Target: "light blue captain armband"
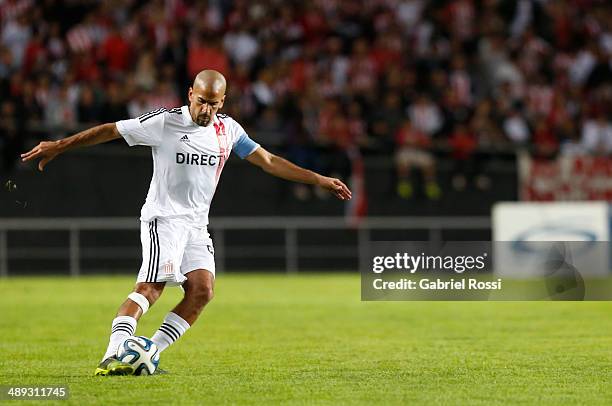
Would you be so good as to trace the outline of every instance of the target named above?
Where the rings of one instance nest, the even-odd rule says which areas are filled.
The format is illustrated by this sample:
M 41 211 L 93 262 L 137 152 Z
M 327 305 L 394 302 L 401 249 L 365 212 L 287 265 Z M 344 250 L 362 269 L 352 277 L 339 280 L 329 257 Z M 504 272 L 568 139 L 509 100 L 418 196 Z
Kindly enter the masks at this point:
M 246 132 L 242 132 L 234 144 L 233 147 L 234 152 L 242 159 L 246 158 L 248 156 L 256 150 L 259 146 L 259 144 L 250 139 Z

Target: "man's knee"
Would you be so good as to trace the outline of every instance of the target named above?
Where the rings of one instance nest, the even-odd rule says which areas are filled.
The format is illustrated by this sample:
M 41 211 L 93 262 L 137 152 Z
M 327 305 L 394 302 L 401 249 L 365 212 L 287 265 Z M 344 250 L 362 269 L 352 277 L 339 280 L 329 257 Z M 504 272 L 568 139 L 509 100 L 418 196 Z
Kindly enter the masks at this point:
M 186 297 L 191 301 L 198 307 L 203 307 L 207 304 L 213 299 L 214 295 L 214 291 L 212 285 L 204 285 L 200 287 L 193 288 L 186 292 Z
M 184 284 L 183 287 L 185 291 L 185 299 L 191 303 L 195 307 L 200 309 L 202 308 L 211 301 L 214 295 L 214 275 L 205 269 L 199 269 L 189 273 L 187 276 L 187 280 Z
M 146 298 L 151 305 L 157 301 L 163 291 L 165 283 L 154 283 L 140 282 L 142 283 L 137 283 L 134 289 L 134 292 L 138 293 Z

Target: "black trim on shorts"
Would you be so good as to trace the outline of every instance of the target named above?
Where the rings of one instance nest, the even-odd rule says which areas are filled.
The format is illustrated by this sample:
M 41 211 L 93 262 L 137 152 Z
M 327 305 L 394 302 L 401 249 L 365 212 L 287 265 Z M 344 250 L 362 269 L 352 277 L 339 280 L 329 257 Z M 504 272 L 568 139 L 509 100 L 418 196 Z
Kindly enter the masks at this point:
M 155 271 L 155 275 L 152 282 L 157 282 L 158 273 L 159 267 L 159 252 L 160 254 L 159 238 L 157 228 L 157 217 L 154 221 L 154 232 L 156 243 L 157 252 L 156 257 Z
M 156 282 L 158 269 L 153 267 L 158 267 L 159 263 L 159 239 L 157 233 L 157 219 L 155 219 L 149 223 L 150 249 L 149 263 L 148 267 L 147 278 L 144 280 L 147 282 Z
M 154 245 L 154 241 L 152 231 L 152 222 L 149 222 L 149 230 L 150 244 L 149 261 L 148 266 L 147 277 L 145 278 L 145 282 L 149 282 L 150 280 L 152 264 Z

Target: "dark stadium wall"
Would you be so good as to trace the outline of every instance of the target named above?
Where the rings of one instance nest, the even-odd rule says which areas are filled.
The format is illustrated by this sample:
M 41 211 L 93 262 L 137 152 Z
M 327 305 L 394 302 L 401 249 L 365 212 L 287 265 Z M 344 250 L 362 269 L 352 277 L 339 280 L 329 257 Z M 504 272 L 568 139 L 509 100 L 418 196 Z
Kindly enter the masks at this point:
M 111 154 L 100 148 L 96 150 L 82 150 L 65 155 L 50 163 L 42 174 L 34 170 L 33 166 L 20 166 L 10 175 L 3 174 L 3 185 L 9 180 L 17 187 L 11 190 L 3 186 L 0 201 L 0 217 L 96 217 L 101 216 L 138 217 L 148 189 L 152 171 L 150 152 L 146 148 L 113 150 Z M 439 200 L 428 200 L 419 191 L 420 177 L 415 173 L 414 180 L 416 192 L 413 199 L 400 199 L 395 192 L 396 180 L 390 158 L 372 157 L 365 160 L 368 212 L 369 216 L 434 215 L 489 215 L 492 204 L 498 201 L 517 200 L 517 181 L 514 163 L 495 164 L 486 170 L 491 182 L 490 188 L 483 191 L 470 186 L 460 193 L 451 187 L 452 161 L 440 160 L 438 175 L 443 194 Z M 245 161 L 232 157 L 224 169 L 211 209 L 211 216 L 344 216 L 344 203 L 332 198 L 319 198 L 314 194 L 307 200 L 298 200 L 293 193 L 293 184 L 267 175 Z

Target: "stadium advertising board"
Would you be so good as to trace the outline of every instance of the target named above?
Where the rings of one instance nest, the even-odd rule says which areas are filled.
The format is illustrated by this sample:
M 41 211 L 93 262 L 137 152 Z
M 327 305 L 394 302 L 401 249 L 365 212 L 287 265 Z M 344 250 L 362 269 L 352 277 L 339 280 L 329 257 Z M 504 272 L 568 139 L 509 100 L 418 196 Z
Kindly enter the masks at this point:
M 599 200 L 612 201 L 612 159 L 604 156 L 562 156 L 554 160 L 536 160 L 526 153 L 520 155 L 518 160 L 519 192 L 522 201 L 574 201 Z
M 495 272 L 500 275 L 510 275 L 521 278 L 527 278 L 539 274 L 537 263 L 545 253 L 537 251 L 541 248 L 546 249 L 545 241 L 556 243 L 568 258 L 583 274 L 592 277 L 604 277 L 609 275 L 610 265 L 609 254 L 610 214 L 609 205 L 604 202 L 578 202 L 518 203 L 507 202 L 494 205 L 492 217 L 494 241 L 508 241 L 512 244 L 495 244 L 500 248 L 495 255 Z

